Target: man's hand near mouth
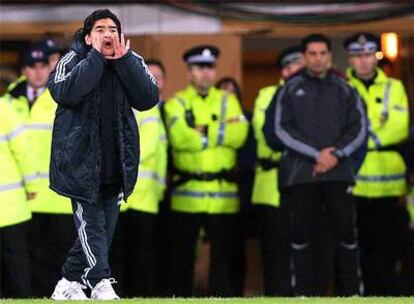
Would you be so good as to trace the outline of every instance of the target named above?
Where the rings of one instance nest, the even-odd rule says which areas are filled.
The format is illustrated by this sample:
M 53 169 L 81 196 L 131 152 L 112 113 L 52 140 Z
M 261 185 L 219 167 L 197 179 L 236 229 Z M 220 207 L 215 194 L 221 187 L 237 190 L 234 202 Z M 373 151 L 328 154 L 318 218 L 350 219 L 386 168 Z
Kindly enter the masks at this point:
M 105 56 L 106 59 L 115 60 L 113 59 L 118 59 L 124 56 L 128 51 L 130 47 L 130 42 L 129 38 L 125 43 L 125 38 L 123 32 L 121 35 L 121 39 L 119 42 L 118 36 L 113 36 L 111 37 L 112 43 L 114 50 L 114 54 L 111 56 Z

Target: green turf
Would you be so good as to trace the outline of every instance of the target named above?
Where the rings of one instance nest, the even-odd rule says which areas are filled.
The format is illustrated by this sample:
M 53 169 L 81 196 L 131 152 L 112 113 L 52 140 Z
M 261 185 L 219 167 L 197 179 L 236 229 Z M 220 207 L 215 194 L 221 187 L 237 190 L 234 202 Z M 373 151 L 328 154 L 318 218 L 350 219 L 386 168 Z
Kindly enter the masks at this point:
M 378 298 L 380 297 L 364 298 L 355 297 L 351 298 L 272 298 L 233 298 L 229 299 L 209 298 L 200 298 L 184 299 L 180 298 L 162 299 L 132 299 L 117 301 L 101 301 L 98 303 L 112 303 L 117 304 L 126 303 L 149 304 L 230 304 L 332 304 L 409 304 L 414 304 L 414 297 L 408 298 Z M 0 303 L 15 304 L 29 304 L 70 303 L 80 303 L 78 302 L 71 302 L 67 301 L 63 302 L 58 302 L 46 299 L 38 299 L 36 300 L 0 300 Z

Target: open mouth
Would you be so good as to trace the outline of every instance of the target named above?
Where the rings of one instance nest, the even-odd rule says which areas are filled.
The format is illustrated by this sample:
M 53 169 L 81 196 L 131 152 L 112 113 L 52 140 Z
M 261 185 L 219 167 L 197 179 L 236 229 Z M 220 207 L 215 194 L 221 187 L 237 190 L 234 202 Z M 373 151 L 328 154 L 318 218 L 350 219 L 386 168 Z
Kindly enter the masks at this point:
M 112 42 L 110 41 L 105 41 L 104 44 L 105 47 L 111 47 L 112 46 Z

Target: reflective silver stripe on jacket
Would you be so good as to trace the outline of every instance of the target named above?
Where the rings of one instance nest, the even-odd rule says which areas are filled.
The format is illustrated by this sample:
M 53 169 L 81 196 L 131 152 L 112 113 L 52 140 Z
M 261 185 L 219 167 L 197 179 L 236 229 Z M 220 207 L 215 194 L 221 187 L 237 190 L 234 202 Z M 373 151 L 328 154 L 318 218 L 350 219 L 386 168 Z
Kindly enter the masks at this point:
M 385 92 L 384 90 L 383 108 L 381 115 L 381 123 L 385 123 L 388 119 L 389 115 L 390 94 L 391 86 L 391 81 L 389 80 L 386 85 Z
M 217 144 L 220 145 L 222 145 L 224 141 L 224 137 L 226 125 L 225 121 L 227 110 L 227 102 L 228 104 L 227 94 L 225 94 L 222 99 L 220 117 L 220 124 L 218 134 L 218 140 Z
M 0 142 L 7 141 L 9 141 L 17 136 L 25 130 L 25 127 L 22 125 L 20 125 L 9 133 L 5 135 L 0 135 Z
M 53 124 L 39 123 L 34 123 L 32 124 L 25 124 L 25 128 L 31 130 L 53 130 Z
M 144 125 L 148 123 L 154 122 L 158 122 L 160 121 L 157 117 L 153 116 L 154 117 L 146 117 L 140 120 L 139 123 L 140 126 Z
M 21 181 L 19 182 L 8 184 L 4 184 L 0 185 L 0 192 L 5 191 L 18 189 L 23 187 L 23 182 Z

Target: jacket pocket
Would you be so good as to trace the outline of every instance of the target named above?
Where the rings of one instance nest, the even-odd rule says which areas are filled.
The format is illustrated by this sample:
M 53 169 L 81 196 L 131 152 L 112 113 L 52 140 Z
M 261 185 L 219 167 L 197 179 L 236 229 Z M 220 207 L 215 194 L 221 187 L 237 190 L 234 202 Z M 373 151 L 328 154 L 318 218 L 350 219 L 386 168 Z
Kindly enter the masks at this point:
M 65 136 L 65 137 L 58 147 L 56 147 L 57 151 L 56 156 L 56 162 L 58 171 L 63 172 L 65 172 L 67 165 L 66 154 L 66 150 L 67 136 Z

